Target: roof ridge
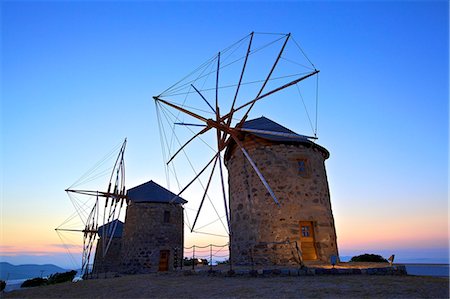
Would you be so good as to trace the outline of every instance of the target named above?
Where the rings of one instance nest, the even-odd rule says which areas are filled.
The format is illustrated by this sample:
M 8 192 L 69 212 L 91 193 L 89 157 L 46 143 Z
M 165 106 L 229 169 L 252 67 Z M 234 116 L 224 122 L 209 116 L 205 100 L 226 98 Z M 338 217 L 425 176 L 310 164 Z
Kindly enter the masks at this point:
M 178 195 L 169 190 L 162 186 L 152 180 L 146 182 L 134 187 L 127 190 L 127 199 L 136 202 L 149 202 L 172 203 L 183 204 L 188 202 L 182 198 Z

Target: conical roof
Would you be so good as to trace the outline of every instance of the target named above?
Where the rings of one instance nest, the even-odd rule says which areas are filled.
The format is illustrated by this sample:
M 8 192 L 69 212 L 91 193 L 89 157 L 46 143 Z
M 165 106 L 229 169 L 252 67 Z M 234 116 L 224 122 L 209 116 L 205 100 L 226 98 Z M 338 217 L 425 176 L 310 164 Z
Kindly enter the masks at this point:
M 124 223 L 117 219 L 98 227 L 98 228 L 97 232 L 100 237 L 102 237 L 104 232 L 108 237 L 115 237 L 113 238 L 122 237 Z M 114 225 L 116 225 L 113 235 L 112 233 L 113 229 L 114 229 Z
M 168 203 L 184 204 L 188 202 L 187 201 L 168 190 L 156 183 L 151 180 L 150 181 L 137 186 L 132 188 L 127 191 L 127 199 L 133 202 L 145 202 Z
M 246 121 L 242 126 L 241 131 L 242 133 L 247 134 L 277 143 L 297 144 L 301 144 L 309 147 L 313 147 L 319 149 L 325 155 L 325 159 L 329 158 L 329 154 L 328 150 L 312 141 L 313 138 L 303 135 L 297 133 L 263 116 L 258 118 Z M 228 159 L 232 149 L 235 145 L 234 140 L 231 140 L 230 144 L 229 144 L 225 153 L 225 158 Z
M 276 141 L 289 141 L 287 142 L 298 141 L 303 142 L 308 141 L 308 137 L 303 135 L 298 134 L 287 128 L 263 116 L 262 117 L 251 120 L 244 122 L 242 129 L 251 129 L 257 131 L 261 131 L 260 133 L 254 132 L 247 132 L 258 137 L 269 140 Z M 267 131 L 269 132 L 282 133 L 279 135 L 264 134 L 262 131 Z M 285 134 L 284 136 L 280 135 Z

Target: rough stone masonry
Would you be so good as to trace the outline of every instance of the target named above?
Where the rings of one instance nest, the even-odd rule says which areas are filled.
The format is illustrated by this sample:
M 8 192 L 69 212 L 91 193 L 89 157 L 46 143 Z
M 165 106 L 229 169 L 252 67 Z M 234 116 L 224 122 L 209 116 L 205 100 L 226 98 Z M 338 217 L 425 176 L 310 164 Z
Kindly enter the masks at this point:
M 230 143 L 225 156 L 225 162 L 229 172 L 229 184 L 231 235 L 230 242 L 232 262 L 238 265 L 287 265 L 298 264 L 300 260 L 316 260 L 329 261 L 332 255 L 338 256 L 335 227 L 325 166 L 324 162 L 330 156 L 326 149 L 305 138 L 284 138 L 263 134 L 242 133 L 239 137 L 248 153 L 274 192 L 281 206 L 277 206 L 255 171 L 236 143 Z M 272 131 L 295 133 L 265 118 L 246 122 L 247 127 L 261 128 Z M 301 223 L 310 223 L 310 228 L 302 227 Z
M 122 251 L 121 253 L 122 265 L 121 271 L 128 274 L 145 273 L 151 273 L 159 270 L 161 259 L 161 251 L 168 251 L 168 256 L 167 265 L 169 270 L 173 269 L 175 255 L 178 254 L 178 259 L 182 259 L 183 245 L 183 208 L 177 204 L 148 202 L 131 202 L 127 209 L 124 233 L 122 240 Z M 169 215 L 166 220 L 164 215 Z

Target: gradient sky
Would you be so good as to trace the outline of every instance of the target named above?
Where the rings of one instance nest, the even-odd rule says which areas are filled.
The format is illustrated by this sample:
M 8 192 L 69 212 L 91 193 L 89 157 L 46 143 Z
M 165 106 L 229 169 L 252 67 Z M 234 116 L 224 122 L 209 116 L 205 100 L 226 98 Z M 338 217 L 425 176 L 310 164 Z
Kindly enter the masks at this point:
M 328 1 L 310 2 L 106 2 L 1 1 L 1 168 L 2 172 L 0 260 L 14 262 L 50 262 L 65 266 L 69 263 L 54 229 L 74 210 L 63 190 L 127 136 L 127 186 L 131 187 L 152 179 L 164 186 L 165 179 L 154 104 L 152 98 L 209 57 L 252 31 L 293 33 L 321 73 L 318 142 L 332 153 L 326 163 L 340 254 L 347 255 L 368 252 L 387 254 L 397 253 L 398 259 L 431 258 L 435 261 L 448 261 L 448 41 L 449 9 L 447 1 L 351 2 Z M 227 241 L 187 235 L 186 245 Z M 283 122 L 281 110 L 275 119 L 294 130 L 289 121 Z

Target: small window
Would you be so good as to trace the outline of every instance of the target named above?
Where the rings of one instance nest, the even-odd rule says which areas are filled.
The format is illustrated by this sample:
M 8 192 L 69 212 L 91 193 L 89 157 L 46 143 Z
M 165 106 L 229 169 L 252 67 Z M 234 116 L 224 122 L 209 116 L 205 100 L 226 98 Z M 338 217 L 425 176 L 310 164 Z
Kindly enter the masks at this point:
M 309 237 L 310 235 L 309 226 L 301 226 L 301 229 L 302 237 Z
M 170 212 L 168 211 L 164 211 L 164 223 L 169 223 L 170 221 Z
M 306 159 L 301 159 L 297 161 L 297 166 L 299 175 L 302 177 L 306 177 L 308 176 L 307 161 Z

